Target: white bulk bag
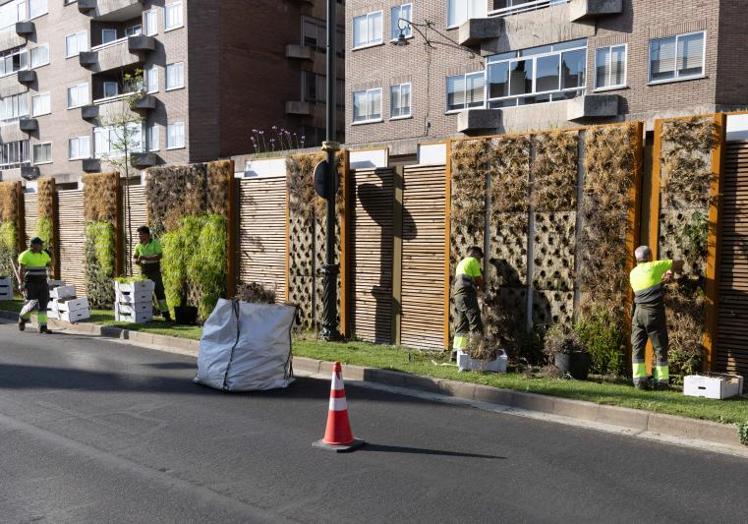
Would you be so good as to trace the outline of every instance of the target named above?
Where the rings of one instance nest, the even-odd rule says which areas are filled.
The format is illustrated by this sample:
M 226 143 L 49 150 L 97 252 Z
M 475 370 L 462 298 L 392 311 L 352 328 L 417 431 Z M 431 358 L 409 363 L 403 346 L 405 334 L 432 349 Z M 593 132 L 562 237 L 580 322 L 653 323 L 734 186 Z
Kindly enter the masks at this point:
M 291 361 L 291 331 L 296 313 L 295 306 L 258 304 L 220 299 L 203 328 L 198 359 L 198 373 L 195 381 L 210 387 L 226 391 L 246 391 L 285 388 L 293 381 Z

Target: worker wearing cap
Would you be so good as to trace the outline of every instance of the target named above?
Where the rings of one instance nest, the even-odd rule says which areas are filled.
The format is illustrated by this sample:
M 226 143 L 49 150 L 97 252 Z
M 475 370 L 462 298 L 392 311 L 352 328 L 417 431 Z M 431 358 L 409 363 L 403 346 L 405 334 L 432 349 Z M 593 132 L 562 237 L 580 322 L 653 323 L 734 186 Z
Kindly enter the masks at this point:
M 454 288 L 454 297 L 456 313 L 455 323 L 455 333 L 453 345 L 453 353 L 457 351 L 466 351 L 470 343 L 470 336 L 482 335 L 483 327 L 480 308 L 478 303 L 477 290 L 483 288 L 484 282 L 481 266 L 481 261 L 483 257 L 483 250 L 477 246 L 473 246 L 468 249 L 466 257 L 460 261 L 456 269 Z
M 683 263 L 679 261 L 667 260 L 652 261 L 652 252 L 648 246 L 639 246 L 635 252 L 637 266 L 630 272 L 630 281 L 635 297 L 635 309 L 632 321 L 632 331 L 631 336 L 633 381 L 636 388 L 645 390 L 649 384 L 645 360 L 645 349 L 647 340 L 651 340 L 655 352 L 656 360 L 653 372 L 654 385 L 656 389 L 667 389 L 669 380 L 668 345 L 668 334 L 664 301 L 664 284 L 672 280 L 674 272 L 681 271 Z
M 30 248 L 20 254 L 18 260 L 20 266 L 19 279 L 27 301 L 37 301 L 37 318 L 39 326 L 39 332 L 45 334 L 50 332 L 47 327 L 47 308 L 49 300 L 48 275 L 48 269 L 51 265 L 52 259 L 48 252 L 43 249 L 43 242 L 40 238 L 36 237 L 30 240 Z M 26 323 L 30 320 L 31 311 L 19 316 L 18 326 L 20 331 L 24 331 Z
M 165 295 L 164 287 L 161 272 L 160 262 L 163 254 L 161 245 L 157 239 L 152 238 L 150 230 L 147 226 L 142 226 L 138 228 L 139 242 L 135 249 L 134 256 L 135 261 L 141 268 L 142 275 L 146 278 L 153 281 L 155 285 L 155 293 L 162 317 L 169 322 L 171 318 Z

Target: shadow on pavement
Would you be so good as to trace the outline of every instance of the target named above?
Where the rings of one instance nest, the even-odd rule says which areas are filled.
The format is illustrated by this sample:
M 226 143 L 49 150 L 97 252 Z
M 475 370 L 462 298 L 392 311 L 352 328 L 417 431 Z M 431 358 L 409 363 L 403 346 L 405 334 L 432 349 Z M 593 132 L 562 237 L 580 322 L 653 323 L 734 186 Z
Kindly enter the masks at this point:
M 421 448 L 398 446 L 383 445 L 370 443 L 367 442 L 359 451 L 368 451 L 392 453 L 420 454 L 427 455 L 450 456 L 454 457 L 487 459 L 498 460 L 503 460 L 508 458 L 501 456 L 479 454 L 442 450 L 437 450 L 425 448 Z

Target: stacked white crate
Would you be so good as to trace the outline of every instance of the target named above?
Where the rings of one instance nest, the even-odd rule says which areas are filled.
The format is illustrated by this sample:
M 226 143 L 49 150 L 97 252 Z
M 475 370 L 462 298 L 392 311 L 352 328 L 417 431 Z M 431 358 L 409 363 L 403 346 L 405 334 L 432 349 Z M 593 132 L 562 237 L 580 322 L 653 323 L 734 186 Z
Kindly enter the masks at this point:
M 48 304 L 48 318 L 73 323 L 79 322 L 90 318 L 90 306 L 87 298 L 77 298 L 76 291 L 74 286 L 58 285 L 56 281 L 50 281 L 50 300 Z
M 12 280 L 10 277 L 0 277 L 0 301 L 10 301 L 14 299 Z
M 140 323 L 150 322 L 153 318 L 153 310 L 152 297 L 155 287 L 154 281 L 149 280 L 141 280 L 130 282 L 115 282 L 115 320 L 119 322 Z

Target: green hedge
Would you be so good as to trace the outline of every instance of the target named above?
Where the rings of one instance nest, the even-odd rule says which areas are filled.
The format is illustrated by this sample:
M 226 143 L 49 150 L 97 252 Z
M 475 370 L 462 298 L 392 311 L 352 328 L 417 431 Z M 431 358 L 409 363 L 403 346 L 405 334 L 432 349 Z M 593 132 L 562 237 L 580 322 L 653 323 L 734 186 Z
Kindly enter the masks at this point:
M 100 221 L 93 221 L 86 224 L 85 245 L 87 287 L 87 295 L 92 308 L 113 308 L 114 300 L 114 292 L 113 281 L 115 269 L 115 231 L 112 223 Z

